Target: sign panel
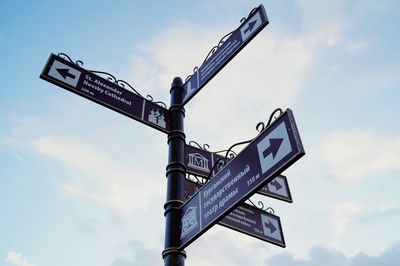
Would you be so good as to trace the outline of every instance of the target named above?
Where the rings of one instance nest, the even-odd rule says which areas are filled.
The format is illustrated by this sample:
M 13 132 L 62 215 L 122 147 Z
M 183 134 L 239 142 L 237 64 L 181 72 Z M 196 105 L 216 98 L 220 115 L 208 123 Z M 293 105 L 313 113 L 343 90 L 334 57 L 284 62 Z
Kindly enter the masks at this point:
M 281 247 L 286 247 L 282 230 L 280 219 L 279 217 L 270 213 L 257 208 L 248 204 L 242 203 L 240 205 L 222 219 L 219 223 L 221 225 L 237 231 L 270 243 L 277 245 Z
M 208 178 L 211 170 L 213 166 L 217 161 L 219 159 L 223 159 L 224 156 L 202 149 L 188 145 L 185 145 L 184 157 L 184 161 L 186 168 L 186 172 L 190 174 L 196 175 L 204 178 Z M 279 175 L 270 182 L 259 190 L 257 193 L 266 196 L 292 203 L 293 201 L 290 192 L 287 179 L 284 175 Z M 211 176 L 211 177 L 215 175 L 220 169 L 216 168 Z
M 253 194 L 305 154 L 295 122 L 292 112 L 289 108 L 268 127 L 255 138 L 251 143 L 208 182 L 188 201 L 182 206 L 181 231 L 181 244 L 180 248 L 183 249 L 225 216 L 242 202 Z
M 248 235 L 262 240 L 285 248 L 285 243 L 282 229 L 279 217 L 270 213 L 250 205 L 243 203 L 218 222 L 218 224 Z M 185 197 L 188 198 L 199 190 L 201 186 L 188 180 L 185 180 Z
M 187 81 L 184 85 L 183 90 L 184 95 L 183 104 L 184 105 L 203 87 L 245 46 L 269 23 L 267 15 L 263 5 L 260 5 L 229 37 L 198 69 Z
M 256 192 L 259 194 L 274 198 L 285 201 L 291 203 L 293 202 L 289 188 L 288 182 L 286 176 L 280 175 L 278 175 L 271 181 L 266 185 L 264 186 L 259 190 Z
M 171 116 L 170 111 L 114 83 L 76 65 L 58 56 L 51 54 L 40 76 L 43 79 L 88 99 L 127 116 L 145 124 L 166 133 L 170 133 L 171 121 Z

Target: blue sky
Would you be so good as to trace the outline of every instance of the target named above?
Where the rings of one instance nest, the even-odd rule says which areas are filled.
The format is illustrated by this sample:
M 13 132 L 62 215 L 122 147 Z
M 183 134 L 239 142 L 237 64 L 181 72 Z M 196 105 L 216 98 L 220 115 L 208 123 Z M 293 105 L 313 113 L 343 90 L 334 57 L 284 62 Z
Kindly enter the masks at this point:
M 238 26 L 241 18 L 261 3 L 256 1 L 114 1 L 4 1 L 0 2 L 0 75 L 1 79 L 0 116 L 0 265 L 11 266 L 129 266 L 161 264 L 164 234 L 163 205 L 165 201 L 167 152 L 166 135 L 38 78 L 50 53 L 66 53 L 74 60 L 83 60 L 85 68 L 105 71 L 129 82 L 143 94 L 169 103 L 169 87 L 174 76 L 187 77 L 221 37 Z M 399 1 L 338 1 L 295 0 L 289 1 L 263 1 L 271 23 L 186 105 L 185 128 L 187 139 L 209 144 L 214 152 L 256 135 L 255 124 L 266 120 L 276 107 L 293 109 L 307 155 L 286 171 L 294 202 L 290 204 L 267 198 L 261 198 L 281 219 L 287 247 L 283 249 L 216 225 L 187 248 L 187 265 L 262 265 L 271 266 L 314 265 L 355 266 L 396 265 L 400 259 L 400 217 L 399 176 L 400 172 L 399 75 L 400 65 L 398 16 L 400 9 Z

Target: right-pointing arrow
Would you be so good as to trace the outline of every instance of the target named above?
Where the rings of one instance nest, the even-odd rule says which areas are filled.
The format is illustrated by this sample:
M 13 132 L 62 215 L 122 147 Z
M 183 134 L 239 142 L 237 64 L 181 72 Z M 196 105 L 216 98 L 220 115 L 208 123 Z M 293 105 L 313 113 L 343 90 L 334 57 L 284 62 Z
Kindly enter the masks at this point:
M 264 220 L 264 226 L 268 228 L 270 231 L 272 235 L 276 230 L 276 228 L 270 221 L 269 219 L 268 222 L 265 222 Z
M 248 27 L 244 32 L 245 34 L 249 31 L 250 33 L 252 31 L 257 21 L 256 19 L 255 21 L 249 22 Z
M 263 154 L 264 158 L 268 156 L 270 154 L 272 154 L 273 159 L 274 159 L 283 141 L 283 138 L 271 138 L 270 140 L 269 138 L 270 145 L 267 149 L 263 151 Z
M 269 185 L 270 183 L 273 187 L 274 185 L 276 190 L 280 190 L 282 187 L 282 186 L 278 181 L 274 179 L 274 180 L 269 183 Z
M 75 79 L 76 77 L 76 76 L 70 73 L 69 74 L 69 69 L 65 68 L 57 68 L 56 70 L 65 80 L 68 77 L 72 78 L 70 79 Z

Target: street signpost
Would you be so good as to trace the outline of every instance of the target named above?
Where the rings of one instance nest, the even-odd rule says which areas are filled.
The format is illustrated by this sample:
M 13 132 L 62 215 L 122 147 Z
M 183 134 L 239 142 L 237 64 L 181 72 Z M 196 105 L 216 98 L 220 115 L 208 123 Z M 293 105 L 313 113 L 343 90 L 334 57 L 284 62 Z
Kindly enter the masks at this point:
M 186 255 L 184 248 L 217 223 L 230 228 L 285 248 L 285 242 L 279 217 L 243 202 L 256 192 L 290 202 L 292 201 L 286 177 L 278 175 L 305 154 L 291 109 L 288 109 L 266 128 L 244 149 L 221 169 L 216 169 L 211 179 L 184 203 L 185 174 L 190 173 L 207 178 L 213 166 L 222 156 L 189 146 L 185 145 L 184 118 L 185 114 L 184 105 L 197 93 L 244 47 L 269 23 L 264 7 L 261 5 L 252 11 L 236 30 L 229 34 L 226 40 L 222 40 L 184 85 L 179 77 L 174 78 L 170 88 L 171 102 L 169 110 L 125 88 L 122 80 L 100 78 L 96 73 L 106 73 L 86 70 L 65 56 L 51 54 L 40 76 L 43 79 L 65 89 L 167 134 L 169 150 L 166 170 L 167 186 L 167 194 L 164 206 L 165 226 L 165 240 L 162 255 L 165 266 L 184 266 Z
M 184 248 L 215 224 L 239 204 L 253 194 L 305 154 L 297 129 L 292 111 L 288 109 L 261 133 L 240 153 L 231 161 L 213 178 L 208 182 L 187 202 L 182 207 L 182 217 L 181 244 L 180 249 Z
M 74 64 L 57 55 L 51 54 L 40 76 L 41 78 L 65 89 L 118 112 L 165 133 L 169 133 L 171 128 L 171 116 L 170 111 L 161 106 L 142 97 L 116 84 Z
M 261 5 L 249 15 L 249 16 L 229 37 L 216 51 L 199 67 L 184 85 L 183 89 L 184 93 L 183 104 L 184 105 L 197 93 L 243 48 L 269 23 L 267 15 L 263 5 Z
M 225 157 L 218 154 L 202 149 L 188 145 L 185 145 L 184 156 L 184 161 L 187 173 L 202 177 L 207 179 L 212 168 L 218 159 L 222 159 Z M 278 175 L 271 181 L 266 185 L 261 188 L 257 193 L 263 195 L 291 203 L 293 202 L 289 188 L 288 182 L 286 176 Z M 212 178 L 220 169 L 216 168 L 211 176 Z
M 247 204 L 243 203 L 233 210 L 217 223 L 218 224 L 237 231 L 270 243 L 283 247 L 285 247 L 285 243 L 282 228 L 279 217 L 268 212 Z M 197 192 L 201 187 L 200 185 L 186 179 L 184 188 L 185 192 L 185 198 L 189 198 Z

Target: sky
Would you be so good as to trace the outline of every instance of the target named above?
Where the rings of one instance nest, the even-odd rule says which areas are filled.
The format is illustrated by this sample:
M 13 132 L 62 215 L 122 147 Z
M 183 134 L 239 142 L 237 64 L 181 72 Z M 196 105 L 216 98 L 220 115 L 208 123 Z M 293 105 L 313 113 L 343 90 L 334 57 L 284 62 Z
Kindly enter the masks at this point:
M 280 217 L 287 248 L 282 248 L 217 225 L 187 247 L 186 265 L 335 266 L 395 266 L 400 259 L 400 178 L 400 126 L 398 122 L 400 91 L 400 30 L 398 26 L 399 2 L 394 0 L 373 1 L 317 0 L 263 1 L 242 0 L 165 1 L 18 1 L 2 0 L 0 4 L 0 213 L 0 266 L 125 266 L 160 265 L 164 241 L 164 224 L 163 207 L 166 192 L 167 136 L 163 133 L 38 78 L 50 54 L 67 53 L 74 61 L 82 60 L 86 69 L 105 71 L 128 82 L 142 94 L 169 104 L 169 88 L 174 77 L 185 79 L 224 35 L 241 25 L 239 20 L 262 2 L 271 22 L 186 105 L 185 127 L 186 139 L 209 145 L 211 151 L 225 149 L 234 143 L 256 137 L 257 122 L 266 122 L 274 108 L 293 109 L 306 155 L 285 171 L 294 203 L 257 196 Z

